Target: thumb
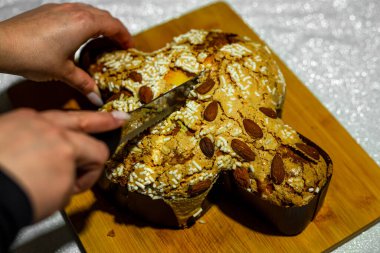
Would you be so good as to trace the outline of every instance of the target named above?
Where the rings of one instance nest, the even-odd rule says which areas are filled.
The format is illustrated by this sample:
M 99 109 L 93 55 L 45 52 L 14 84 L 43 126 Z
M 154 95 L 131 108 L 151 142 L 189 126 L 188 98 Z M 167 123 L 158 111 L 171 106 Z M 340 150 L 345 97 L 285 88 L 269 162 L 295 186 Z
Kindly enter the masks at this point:
M 78 67 L 72 62 L 69 62 L 70 66 L 69 67 L 70 71 L 66 72 L 66 75 L 62 77 L 62 78 L 64 82 L 80 91 L 82 94 L 86 95 L 89 100 L 95 105 L 98 106 L 102 106 L 103 102 L 101 98 L 100 92 L 95 82 L 85 71 Z

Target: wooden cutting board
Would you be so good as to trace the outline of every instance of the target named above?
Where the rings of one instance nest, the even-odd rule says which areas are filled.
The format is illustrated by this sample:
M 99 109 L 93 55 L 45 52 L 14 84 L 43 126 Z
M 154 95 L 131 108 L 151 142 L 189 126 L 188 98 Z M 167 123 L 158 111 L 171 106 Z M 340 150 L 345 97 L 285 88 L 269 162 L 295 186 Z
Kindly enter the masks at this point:
M 283 117 L 286 122 L 318 144 L 330 154 L 334 164 L 334 172 L 324 205 L 317 217 L 300 235 L 289 237 L 279 235 L 268 224 L 255 214 L 243 208 L 235 201 L 227 200 L 216 203 L 202 218 L 202 223 L 197 222 L 193 227 L 183 230 L 176 230 L 154 227 L 136 218 L 127 212 L 114 208 L 103 195 L 95 190 L 86 192 L 73 198 L 66 210 L 67 215 L 76 230 L 85 249 L 89 252 L 288 252 L 292 251 L 307 252 L 319 252 L 332 249 L 379 220 L 380 214 L 380 170 L 375 163 L 313 95 L 287 67 L 281 60 L 276 57 L 284 74 L 288 87 Z M 149 51 L 161 48 L 174 37 L 193 28 L 210 29 L 218 28 L 226 31 L 248 36 L 254 40 L 261 41 L 258 37 L 226 3 L 216 3 L 143 32 L 135 36 L 138 49 Z

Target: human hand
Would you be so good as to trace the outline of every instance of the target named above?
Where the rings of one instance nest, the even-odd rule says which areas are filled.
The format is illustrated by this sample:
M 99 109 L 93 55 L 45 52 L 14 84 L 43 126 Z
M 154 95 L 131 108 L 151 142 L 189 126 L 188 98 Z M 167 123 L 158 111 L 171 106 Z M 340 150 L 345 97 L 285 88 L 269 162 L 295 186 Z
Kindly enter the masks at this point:
M 124 48 L 132 47 L 132 38 L 128 31 L 119 20 L 113 17 L 107 12 L 85 4 L 75 3 L 65 3 L 63 4 L 47 4 L 4 21 L 0 23 L 0 72 L 3 72 L 20 75 L 35 81 L 44 81 L 57 80 L 62 81 L 76 88 L 84 94 L 88 96 L 93 103 L 99 106 L 102 104 L 99 91 L 93 79 L 83 70 L 75 66 L 73 59 L 75 53 L 79 47 L 89 39 L 103 35 L 108 37 L 119 43 Z
M 120 112 L 113 113 L 101 112 L 72 112 L 48 111 L 40 113 L 27 109 L 22 109 L 0 116 L 0 147 L 7 147 L 0 150 L 0 166 L 7 175 L 20 185 L 30 199 L 34 213 L 34 222 L 50 215 L 64 206 L 69 200 L 71 195 L 88 189 L 95 183 L 102 171 L 105 162 L 109 155 L 108 149 L 105 144 L 88 136 L 85 132 L 93 133 L 110 130 L 121 126 L 125 120 L 126 115 Z

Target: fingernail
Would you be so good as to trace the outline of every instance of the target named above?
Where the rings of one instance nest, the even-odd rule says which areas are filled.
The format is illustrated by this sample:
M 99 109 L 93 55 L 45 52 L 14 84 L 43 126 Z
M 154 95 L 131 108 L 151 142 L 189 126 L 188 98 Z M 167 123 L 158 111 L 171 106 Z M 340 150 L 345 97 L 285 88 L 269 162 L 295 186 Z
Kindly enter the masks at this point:
M 100 107 L 101 106 L 104 104 L 100 96 L 101 95 L 99 95 L 94 91 L 92 92 L 91 92 L 87 94 L 87 98 L 95 105 Z
M 94 92 L 100 97 L 101 97 L 101 94 L 98 86 L 95 85 L 93 89 Z
M 131 118 L 130 114 L 127 113 L 122 111 L 112 111 L 111 113 L 114 118 L 116 119 L 125 121 L 130 119 Z

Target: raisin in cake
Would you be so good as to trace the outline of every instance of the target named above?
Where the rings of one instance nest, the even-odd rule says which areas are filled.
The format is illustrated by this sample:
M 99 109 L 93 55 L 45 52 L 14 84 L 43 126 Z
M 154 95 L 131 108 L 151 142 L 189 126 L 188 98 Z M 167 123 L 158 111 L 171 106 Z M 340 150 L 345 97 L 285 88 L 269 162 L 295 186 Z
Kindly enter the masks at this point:
M 187 99 L 186 105 L 144 133 L 125 148 L 122 159 L 112 158 L 107 164 L 105 180 L 118 189 L 119 199 L 132 210 L 154 222 L 172 226 L 184 227 L 204 213 L 207 194 L 219 178 L 228 177 L 234 188 L 243 195 L 252 196 L 272 206 L 288 209 L 295 207 L 306 207 L 311 201 L 319 198 L 321 189 L 324 189 L 332 173 L 331 162 L 326 154 L 317 146 L 300 135 L 280 118 L 281 111 L 285 95 L 285 80 L 268 47 L 252 41 L 248 38 L 218 31 L 192 30 L 187 33 L 174 38 L 174 40 L 158 51 L 147 53 L 133 49 L 125 50 L 117 50 L 101 55 L 88 70 L 97 83 L 106 101 L 102 109 L 108 111 L 117 110 L 130 112 L 200 73 L 200 83 Z

